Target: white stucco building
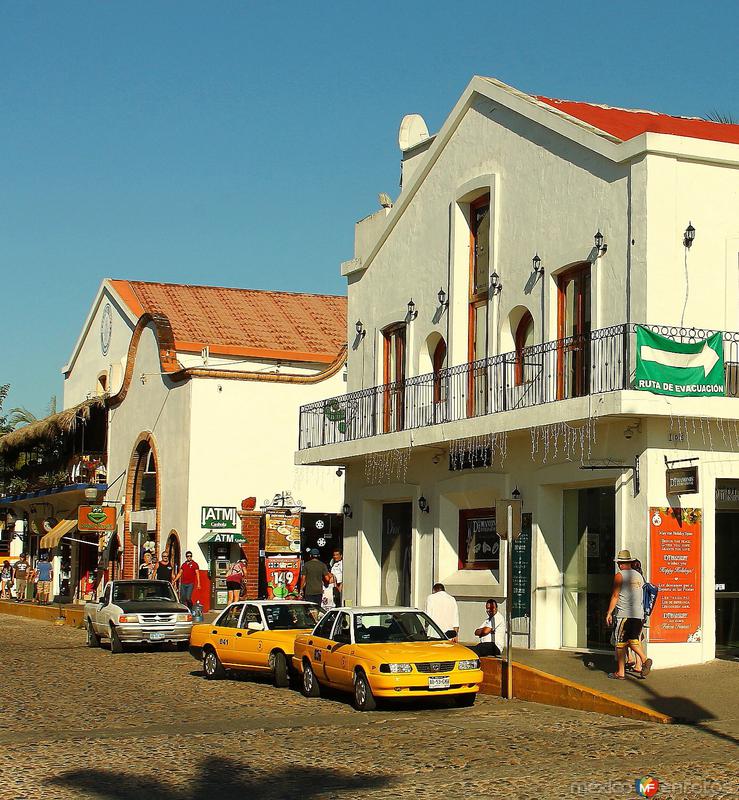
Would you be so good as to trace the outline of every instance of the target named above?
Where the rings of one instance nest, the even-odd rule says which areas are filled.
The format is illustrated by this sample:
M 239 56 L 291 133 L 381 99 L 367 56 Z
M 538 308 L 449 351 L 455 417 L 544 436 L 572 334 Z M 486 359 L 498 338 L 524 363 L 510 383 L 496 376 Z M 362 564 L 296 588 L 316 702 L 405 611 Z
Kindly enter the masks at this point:
M 85 408 L 99 395 L 104 418 L 95 442 L 106 503 L 118 509 L 118 526 L 105 567 L 127 577 L 136 576 L 146 542 L 157 558 L 166 549 L 177 566 L 189 548 L 202 569 L 203 589 L 199 596 L 207 608 L 211 603 L 210 580 L 215 559 L 236 561 L 243 543 L 240 513 L 245 498 L 256 498 L 257 508 L 279 495 L 310 513 L 339 515 L 343 499 L 343 478 L 331 467 L 295 466 L 293 457 L 300 404 L 345 391 L 346 298 L 336 296 L 287 293 L 106 279 L 102 282 L 64 372 L 64 409 Z M 29 517 L 29 533 L 23 546 L 33 555 L 48 548 L 59 563 L 69 563 L 68 596 L 82 600 L 90 588 L 84 574 L 100 577 L 96 536 L 89 537 L 91 546 L 74 529 L 86 482 L 71 490 L 29 493 L 2 500 L 16 517 Z M 252 521 L 249 591 L 256 592 L 259 579 L 259 518 Z M 78 424 L 74 451 L 85 452 L 85 424 Z M 69 522 L 44 539 L 43 519 L 49 520 L 46 531 L 60 520 Z M 31 441 L 35 431 L 30 426 L 15 437 Z M 209 527 L 215 517 L 221 526 Z
M 737 384 L 739 325 L 739 127 L 527 95 L 490 78 L 474 77 L 436 136 L 427 136 L 421 120 L 404 120 L 401 193 L 395 202 L 357 223 L 354 257 L 340 267 L 348 285 L 348 394 L 302 407 L 297 465 L 346 465 L 345 582 L 350 601 L 364 604 L 403 602 L 422 606 L 434 582 L 441 581 L 460 602 L 462 637 L 469 639 L 483 614 L 486 597 L 506 598 L 505 559 L 496 552 L 494 505 L 519 489 L 530 540 L 522 539 L 517 558 L 514 615 L 519 645 L 545 648 L 609 646 L 604 618 L 618 549 L 630 548 L 654 581 L 663 576 L 664 519 L 672 519 L 690 552 L 682 594 L 663 590 L 660 633 L 653 629 L 649 648 L 657 666 L 705 662 L 721 647 L 739 647 L 739 444 Z M 676 342 L 701 342 L 710 332 L 721 331 L 727 397 L 669 397 L 633 390 L 636 325 L 645 325 Z M 667 495 L 665 458 L 671 467 L 697 466 L 698 492 Z

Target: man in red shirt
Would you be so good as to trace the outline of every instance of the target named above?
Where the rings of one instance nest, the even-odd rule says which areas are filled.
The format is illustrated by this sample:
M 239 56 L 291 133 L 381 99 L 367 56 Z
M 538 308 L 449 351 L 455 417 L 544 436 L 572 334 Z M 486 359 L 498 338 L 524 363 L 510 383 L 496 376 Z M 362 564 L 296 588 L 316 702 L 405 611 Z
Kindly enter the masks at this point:
M 192 552 L 189 551 L 185 553 L 186 559 L 181 566 L 174 579 L 175 583 L 179 581 L 179 592 L 180 598 L 192 611 L 192 595 L 195 587 L 200 591 L 200 582 L 199 567 L 192 557 Z

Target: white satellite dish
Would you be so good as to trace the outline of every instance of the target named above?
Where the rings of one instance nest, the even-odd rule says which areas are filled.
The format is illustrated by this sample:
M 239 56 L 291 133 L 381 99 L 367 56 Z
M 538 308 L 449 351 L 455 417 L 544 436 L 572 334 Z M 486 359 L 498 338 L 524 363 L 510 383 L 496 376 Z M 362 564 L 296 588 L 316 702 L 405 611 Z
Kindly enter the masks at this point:
M 405 151 L 415 146 L 429 137 L 428 128 L 422 116 L 418 114 L 408 114 L 403 117 L 400 125 L 398 137 L 398 143 L 401 151 Z

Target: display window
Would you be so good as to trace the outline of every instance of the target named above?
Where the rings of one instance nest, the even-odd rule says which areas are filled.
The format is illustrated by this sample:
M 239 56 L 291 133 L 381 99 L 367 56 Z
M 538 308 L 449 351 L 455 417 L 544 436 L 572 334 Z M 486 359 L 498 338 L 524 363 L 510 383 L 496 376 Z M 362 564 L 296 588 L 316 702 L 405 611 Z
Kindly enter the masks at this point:
M 477 569 L 498 570 L 500 561 L 500 541 L 496 531 L 495 508 L 479 508 L 473 509 L 460 510 L 459 519 L 459 546 L 458 553 L 460 570 Z

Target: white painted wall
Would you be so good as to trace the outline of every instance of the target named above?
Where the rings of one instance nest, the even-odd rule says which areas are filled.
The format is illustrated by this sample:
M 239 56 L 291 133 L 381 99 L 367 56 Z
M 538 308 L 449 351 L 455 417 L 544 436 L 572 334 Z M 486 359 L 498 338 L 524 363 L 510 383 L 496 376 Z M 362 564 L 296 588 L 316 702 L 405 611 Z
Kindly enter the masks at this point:
M 72 368 L 65 376 L 63 405 L 65 409 L 75 405 L 96 394 L 99 374 L 108 374 L 109 389 L 114 393 L 121 387 L 126 363 L 131 334 L 135 325 L 126 309 L 120 304 L 115 295 L 104 283 L 83 329 L 79 350 L 68 366 Z M 112 312 L 112 329 L 108 353 L 104 355 L 101 346 L 101 323 L 104 307 L 109 304 Z

